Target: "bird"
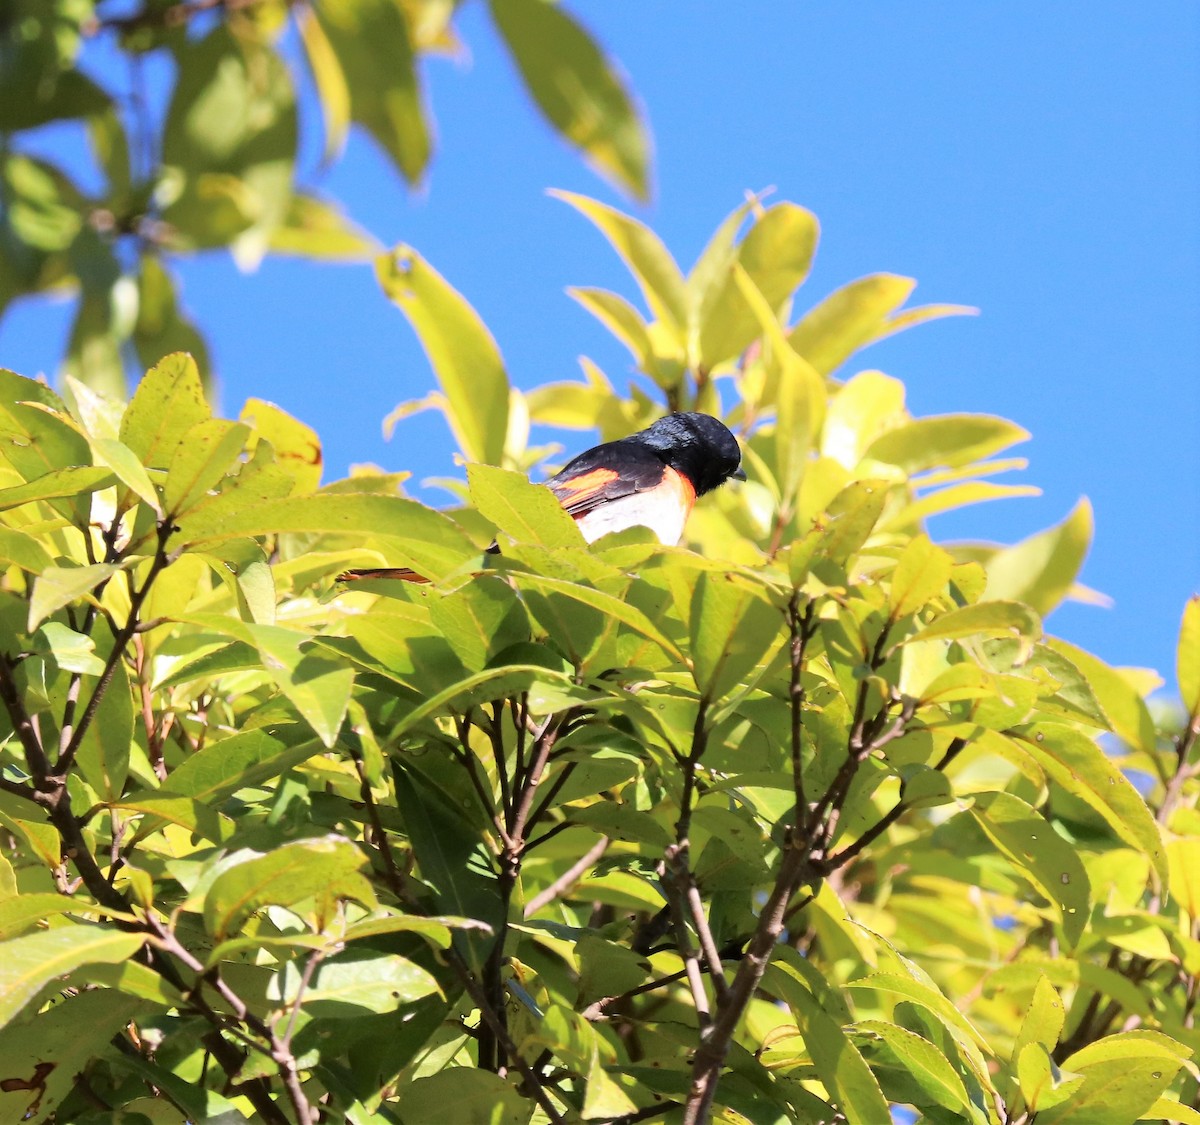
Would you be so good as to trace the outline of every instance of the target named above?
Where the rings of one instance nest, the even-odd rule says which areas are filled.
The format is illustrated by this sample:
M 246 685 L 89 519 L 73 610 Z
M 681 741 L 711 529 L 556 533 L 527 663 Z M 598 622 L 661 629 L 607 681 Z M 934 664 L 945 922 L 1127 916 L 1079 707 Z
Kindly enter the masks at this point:
M 732 432 L 717 418 L 701 412 L 678 412 L 663 416 L 646 429 L 626 437 L 598 445 L 578 455 L 544 483 L 576 522 L 588 544 L 605 535 L 638 526 L 649 528 L 664 545 L 678 545 L 696 499 L 716 489 L 730 479 L 745 481 L 740 445 Z M 347 571 L 339 577 L 344 581 L 383 578 L 420 581 L 426 580 L 408 568 L 370 568 Z

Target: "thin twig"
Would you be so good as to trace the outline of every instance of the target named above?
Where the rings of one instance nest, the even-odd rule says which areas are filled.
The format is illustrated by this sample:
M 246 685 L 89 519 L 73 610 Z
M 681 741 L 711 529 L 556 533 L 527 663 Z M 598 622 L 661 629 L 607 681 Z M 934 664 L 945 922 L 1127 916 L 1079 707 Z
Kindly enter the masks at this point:
M 602 836 L 579 860 L 551 884 L 528 901 L 524 909 L 524 918 L 529 919 L 545 906 L 570 890 L 575 884 L 607 851 L 611 840 L 606 836 Z

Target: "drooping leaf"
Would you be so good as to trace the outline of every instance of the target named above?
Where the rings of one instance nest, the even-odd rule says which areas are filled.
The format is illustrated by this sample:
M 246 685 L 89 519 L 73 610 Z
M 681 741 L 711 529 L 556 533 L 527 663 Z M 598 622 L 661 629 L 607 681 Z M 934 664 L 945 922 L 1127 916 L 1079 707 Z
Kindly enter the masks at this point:
M 344 130 L 346 108 L 342 102 L 348 90 L 350 118 L 367 129 L 411 185 L 421 181 L 432 151 L 432 140 L 428 126 L 407 11 L 390 0 L 319 0 L 314 10 L 333 57 L 314 45 L 315 31 L 306 35 L 310 63 L 319 80 L 330 143 L 336 144 Z
M 643 201 L 649 196 L 649 139 L 641 117 L 619 70 L 610 62 L 586 30 L 563 7 L 541 0 L 490 0 L 490 10 L 518 68 L 527 89 L 543 114 L 560 134 L 583 152 L 586 160 L 607 177 Z
M 1119 838 L 1148 858 L 1160 878 L 1167 879 L 1167 860 L 1159 828 L 1145 802 L 1129 780 L 1098 745 L 1077 729 L 1055 723 L 1037 723 L 1013 732 L 1018 745 L 1036 761 L 1046 774 L 1073 796 L 1083 801 L 1105 820 Z
M 1007 792 L 978 795 L 971 812 L 988 837 L 1009 860 L 1028 876 L 1044 897 L 1057 906 L 1067 943 L 1072 947 L 1077 944 L 1089 919 L 1090 881 L 1075 849 L 1054 831 L 1053 826 L 1023 801 Z

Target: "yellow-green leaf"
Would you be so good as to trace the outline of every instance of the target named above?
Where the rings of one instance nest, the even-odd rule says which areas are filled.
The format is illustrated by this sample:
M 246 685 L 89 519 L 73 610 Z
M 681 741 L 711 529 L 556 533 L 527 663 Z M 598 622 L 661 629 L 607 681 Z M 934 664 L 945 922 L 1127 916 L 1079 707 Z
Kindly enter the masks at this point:
M 1193 595 L 1186 604 L 1182 620 L 1177 651 L 1177 680 L 1185 709 L 1194 722 L 1200 715 L 1200 595 Z
M 0 1027 L 7 1025 L 44 986 L 81 966 L 94 963 L 121 963 L 134 955 L 145 943 L 145 935 L 117 932 L 110 928 L 87 925 L 70 925 L 22 936 L 0 944 Z
M 401 245 L 376 260 L 376 274 L 386 294 L 409 318 L 426 352 L 448 401 L 447 418 L 464 454 L 472 461 L 498 465 L 503 457 L 509 410 L 509 383 L 497 345 L 470 304 L 412 248 Z
M 1061 524 L 1036 534 L 1015 545 L 1001 549 L 984 562 L 989 577 L 985 595 L 988 600 L 1007 600 L 1024 602 L 1044 616 L 1057 606 L 1068 594 L 1079 573 L 1092 538 L 1093 517 L 1090 503 L 1084 497 Z
M 658 237 L 645 225 L 615 209 L 584 196 L 554 189 L 550 194 L 574 207 L 593 222 L 609 241 L 630 270 L 639 285 L 654 316 L 673 329 L 682 349 L 687 316 L 686 284 L 678 266 Z

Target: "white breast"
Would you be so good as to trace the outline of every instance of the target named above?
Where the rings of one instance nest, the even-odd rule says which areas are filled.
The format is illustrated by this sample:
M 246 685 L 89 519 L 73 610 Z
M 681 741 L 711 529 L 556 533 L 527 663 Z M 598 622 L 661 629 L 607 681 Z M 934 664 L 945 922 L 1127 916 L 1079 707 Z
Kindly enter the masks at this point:
M 664 545 L 677 546 L 682 537 L 687 515 L 676 496 L 669 491 L 660 488 L 648 492 L 634 494 L 604 503 L 578 519 L 577 523 L 587 541 L 591 543 L 606 534 L 621 531 L 634 526 L 648 527 Z

